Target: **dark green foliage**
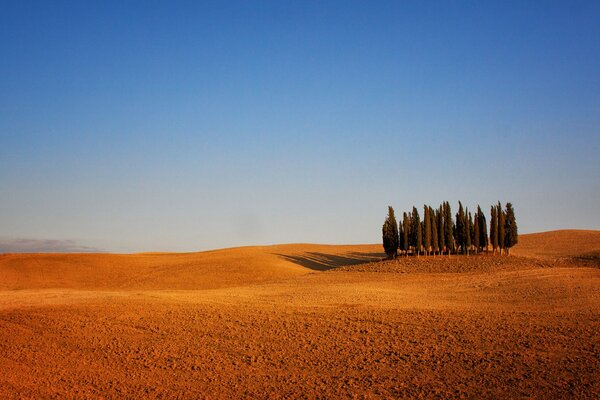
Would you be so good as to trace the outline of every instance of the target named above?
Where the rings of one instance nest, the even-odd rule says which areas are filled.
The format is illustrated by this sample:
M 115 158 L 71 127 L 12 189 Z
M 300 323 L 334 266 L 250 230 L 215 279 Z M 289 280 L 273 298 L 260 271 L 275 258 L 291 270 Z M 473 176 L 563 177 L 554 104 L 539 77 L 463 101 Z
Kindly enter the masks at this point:
M 478 205 L 479 227 L 479 244 L 482 249 L 485 248 L 487 253 L 488 241 L 487 224 L 485 216 L 480 207 Z
M 448 251 L 448 255 L 455 250 L 454 241 L 454 237 L 453 233 L 454 229 L 454 223 L 452 219 L 452 214 L 449 202 L 444 202 L 444 232 L 446 247 Z
M 410 216 L 411 225 L 410 236 L 410 240 L 409 244 L 413 251 L 413 253 L 417 245 L 417 226 L 420 225 L 420 221 L 418 218 L 418 212 L 417 210 L 414 206 L 412 212 Z
M 518 231 L 514 211 L 512 204 L 510 202 L 506 204 L 506 213 L 504 235 L 504 246 L 506 249 L 507 256 L 509 254 L 510 248 L 518 243 Z
M 439 249 L 440 253 L 444 250 L 445 244 L 444 235 L 443 210 L 443 206 L 440 205 L 440 206 L 436 213 L 437 221 L 438 235 Z
M 417 236 L 416 249 L 415 249 L 417 256 L 418 256 L 422 250 L 423 242 L 423 237 L 422 233 L 423 229 L 423 226 L 420 222 L 417 226 L 417 231 L 416 238 Z
M 417 237 L 416 236 L 416 231 L 417 233 L 415 222 L 415 215 L 417 212 L 415 207 L 413 207 L 413 210 L 409 217 L 410 219 L 410 229 L 409 244 L 409 248 L 414 251 L 414 249 L 416 246 Z
M 431 230 L 431 220 L 429 210 L 429 208 L 426 204 L 424 207 L 423 236 L 423 240 L 424 250 L 427 255 L 431 248 L 432 231 Z
M 465 242 L 466 254 L 468 255 L 472 245 L 473 229 L 473 224 L 472 215 L 467 209 L 465 213 L 466 217 L 467 215 L 466 222 L 467 227 L 466 232 L 466 238 Z
M 506 215 L 499 201 L 498 203 L 497 209 L 498 219 L 498 245 L 500 249 L 500 254 L 502 254 L 502 250 L 504 249 L 505 237 L 505 225 Z
M 395 258 L 397 255 L 397 251 L 399 242 L 398 235 L 398 229 L 393 208 L 390 205 L 388 208 L 388 214 L 382 228 L 383 245 L 385 253 L 391 258 Z
M 413 229 L 412 230 L 412 245 L 417 256 L 421 250 L 422 246 L 422 228 L 419 214 L 417 208 L 413 207 L 412 217 L 411 220 Z
M 403 249 L 407 255 L 408 251 L 410 244 L 409 245 L 410 239 L 410 231 L 411 223 L 409 215 L 405 212 L 404 211 L 403 218 L 403 243 L 402 251 Z
M 446 200 L 436 209 L 424 204 L 424 214 L 422 219 L 416 207 L 412 207 L 412 212 L 404 212 L 402 221 L 396 221 L 393 208 L 388 207 L 388 215 L 382 229 L 384 248 L 390 258 L 397 257 L 398 249 L 408 256 L 409 252 L 419 257 L 422 251 L 426 255 L 447 252 L 447 254 L 460 253 L 469 255 L 472 250 L 477 254 L 485 249 L 486 254 L 491 243 L 495 255 L 496 249 L 500 249 L 500 254 L 504 253 L 508 255 L 510 250 L 518 241 L 518 231 L 512 203 L 506 203 L 506 210 L 503 210 L 500 203 L 491 206 L 491 213 L 489 237 L 487 227 L 487 219 L 478 204 L 476 213 L 470 212 L 460 201 L 455 223 L 452 214 L 450 204 Z
M 478 206 L 478 210 L 475 215 L 473 223 L 473 229 L 472 242 L 476 252 L 478 253 L 480 250 L 480 230 L 479 226 L 480 222 L 480 218 L 479 211 L 480 213 L 480 209 Z
M 458 241 L 457 227 L 457 224 L 453 221 L 452 232 L 454 240 L 453 247 L 453 253 L 456 249 L 457 254 L 461 249 Z
M 403 222 L 404 221 L 400 220 L 398 222 L 398 248 L 402 251 L 404 246 L 403 242 L 404 238 L 404 235 L 403 230 L 404 232 Z
M 492 246 L 493 253 L 495 254 L 498 247 L 498 220 L 497 209 L 495 206 L 491 206 L 491 216 L 490 235 L 490 239 Z
M 466 253 L 466 245 L 468 226 L 464 210 L 461 202 L 459 200 L 459 209 L 456 215 L 456 240 L 460 248 L 462 253 Z
M 438 237 L 437 218 L 436 213 L 430 206 L 429 208 L 429 214 L 431 222 L 432 242 L 432 250 L 434 254 L 439 251 L 439 241 Z
M 488 251 L 489 242 L 488 231 L 487 221 L 485 216 L 482 212 L 481 217 L 482 215 L 481 229 L 480 227 L 481 237 L 480 242 L 483 248 L 485 248 L 486 252 Z

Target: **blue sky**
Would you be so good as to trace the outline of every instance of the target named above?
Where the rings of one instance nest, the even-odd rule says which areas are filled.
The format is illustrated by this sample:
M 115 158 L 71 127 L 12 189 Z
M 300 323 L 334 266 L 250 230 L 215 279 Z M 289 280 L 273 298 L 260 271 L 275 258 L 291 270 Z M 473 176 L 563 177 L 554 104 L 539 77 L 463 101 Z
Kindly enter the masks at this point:
M 3 1 L 0 24 L 0 245 L 11 251 L 11 243 L 66 243 L 66 249 L 98 249 L 121 252 L 150 251 L 189 251 L 241 245 L 297 242 L 378 243 L 388 204 L 398 211 L 449 200 L 455 208 L 458 200 L 471 207 L 513 201 L 521 233 L 563 228 L 600 229 L 600 2 L 349 2 L 273 1 L 245 2 L 58 2 Z

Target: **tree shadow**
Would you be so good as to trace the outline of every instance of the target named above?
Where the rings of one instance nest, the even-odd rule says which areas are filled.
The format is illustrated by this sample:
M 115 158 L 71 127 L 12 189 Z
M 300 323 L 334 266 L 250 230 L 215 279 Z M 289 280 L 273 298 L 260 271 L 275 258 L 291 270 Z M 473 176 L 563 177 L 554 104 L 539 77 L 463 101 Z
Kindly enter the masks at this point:
M 583 254 L 573 257 L 575 261 L 583 263 L 583 264 L 598 267 L 600 267 L 600 251 L 594 251 L 596 252 L 591 252 Z
M 318 271 L 324 271 L 339 267 L 345 266 L 362 264 L 381 260 L 385 257 L 385 253 L 366 253 L 352 252 L 341 255 L 337 255 L 314 252 L 307 252 L 301 255 L 274 254 L 286 260 L 310 269 Z
M 385 252 L 362 253 L 360 253 L 362 252 L 350 252 L 346 254 L 353 256 L 361 258 L 377 258 L 377 260 L 381 260 L 382 258 L 386 258 L 387 256 Z

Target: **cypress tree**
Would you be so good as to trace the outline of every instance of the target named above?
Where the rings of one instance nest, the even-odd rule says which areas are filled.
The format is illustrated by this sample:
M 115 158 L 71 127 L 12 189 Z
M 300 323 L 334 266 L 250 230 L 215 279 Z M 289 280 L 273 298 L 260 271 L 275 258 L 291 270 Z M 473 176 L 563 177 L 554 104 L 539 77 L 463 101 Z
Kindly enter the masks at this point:
M 413 253 L 413 255 L 416 247 L 416 233 L 415 216 L 415 212 L 416 210 L 413 206 L 413 210 L 411 214 L 410 212 L 410 229 L 409 246 Z
M 513 207 L 510 202 L 506 204 L 505 234 L 504 245 L 506 250 L 506 254 L 509 255 L 510 253 L 510 248 L 518 243 L 518 231 Z
M 440 204 L 440 206 L 436 213 L 437 221 L 439 250 L 440 254 L 443 252 L 445 245 L 444 234 L 443 213 L 443 208 Z
M 432 248 L 434 257 L 439 250 L 439 241 L 438 237 L 437 218 L 436 213 L 430 206 L 429 208 L 429 213 L 431 221 L 432 241 Z
M 396 258 L 397 256 L 399 244 L 398 227 L 397 222 L 393 208 L 389 207 L 391 208 L 391 219 L 390 217 L 391 223 L 392 239 L 393 253 L 393 257 Z M 390 209 L 388 212 L 389 213 Z
M 388 208 L 388 214 L 382 228 L 383 246 L 385 251 L 389 258 L 394 258 L 397 256 L 398 242 L 398 229 L 393 208 L 390 205 Z
M 382 237 L 383 247 L 385 252 L 388 256 L 389 259 L 389 253 L 391 244 L 389 228 L 390 227 L 389 216 L 385 218 L 385 220 L 382 227 Z
M 404 211 L 403 218 L 403 250 L 405 251 L 405 255 L 408 256 L 408 252 L 410 239 L 410 229 L 411 223 L 409 215 L 405 212 Z
M 454 240 L 453 247 L 453 253 L 458 254 L 460 251 L 460 245 L 458 241 L 457 226 L 456 221 L 453 221 L 452 231 Z
M 494 256 L 496 254 L 496 250 L 498 246 L 498 219 L 497 210 L 495 206 L 491 206 L 491 212 L 490 235 L 490 239 L 492 246 Z
M 447 240 L 447 228 L 446 209 L 446 205 L 444 201 L 440 206 L 440 215 L 441 221 L 440 225 L 441 231 L 441 236 L 440 240 L 443 245 L 443 250 L 448 252 L 447 253 L 449 254 L 449 244 Z
M 478 205 L 479 222 L 480 236 L 479 243 L 482 249 L 483 249 L 484 247 L 487 254 L 488 246 L 488 241 L 487 224 L 485 216 L 480 207 Z
M 449 202 L 444 202 L 444 229 L 445 241 L 449 256 L 455 249 L 453 232 L 454 228 L 454 224 L 452 218 L 451 210 Z
M 419 256 L 421 251 L 422 251 L 423 245 L 423 233 L 422 235 L 423 229 L 423 224 L 421 223 L 420 222 L 417 226 L 417 246 L 416 250 L 417 252 L 417 256 Z
M 473 244 L 476 254 L 479 253 L 480 249 L 480 216 L 479 214 L 480 210 L 478 206 L 478 209 L 475 215 L 473 223 L 473 236 L 472 238 Z
M 456 215 L 456 239 L 459 247 L 462 253 L 466 253 L 466 246 L 467 232 L 468 228 L 466 219 L 463 207 L 461 202 L 459 200 L 459 209 Z
M 465 246 L 466 244 L 466 254 L 469 255 L 469 251 L 471 250 L 473 233 L 473 226 L 472 215 L 466 208 L 465 215 L 467 216 L 466 220 L 467 224 Z
M 424 233 L 423 231 L 424 238 L 423 242 L 424 246 L 424 251 L 426 255 L 429 255 L 429 253 L 431 246 L 431 240 L 432 236 L 431 227 L 431 220 L 429 212 L 429 207 L 426 205 L 424 205 L 424 222 L 423 220 Z
M 417 208 L 413 207 L 412 221 L 413 229 L 413 244 L 416 255 L 418 256 L 421 250 L 422 246 L 422 228 L 419 214 Z
M 506 216 L 504 211 L 500 203 L 499 202 L 497 207 L 498 219 L 498 245 L 500 248 L 500 254 L 501 256 L 504 248 L 505 238 L 505 224 Z
M 401 255 L 404 246 L 403 242 L 404 238 L 404 232 L 403 234 L 404 229 L 403 224 L 403 220 L 398 220 L 398 231 L 399 245 L 400 253 Z

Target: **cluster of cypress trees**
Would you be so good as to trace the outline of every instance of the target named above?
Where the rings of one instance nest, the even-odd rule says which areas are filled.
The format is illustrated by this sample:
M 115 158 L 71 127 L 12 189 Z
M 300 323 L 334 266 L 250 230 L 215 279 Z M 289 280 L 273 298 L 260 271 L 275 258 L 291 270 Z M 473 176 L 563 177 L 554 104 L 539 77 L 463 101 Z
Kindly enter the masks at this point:
M 513 207 L 510 202 L 506 204 L 506 208 L 502 209 L 500 202 L 496 205 L 491 206 L 491 218 L 489 236 L 486 218 L 480 207 L 473 214 L 459 202 L 459 208 L 454 220 L 449 202 L 444 202 L 436 209 L 424 204 L 423 221 L 417 208 L 413 207 L 412 212 L 404 212 L 401 220 L 397 222 L 393 207 L 388 207 L 388 214 L 382 228 L 383 244 L 386 254 L 391 258 L 396 258 L 399 252 L 408 256 L 409 253 L 416 255 L 457 254 L 465 254 L 487 252 L 491 244 L 494 255 L 498 249 L 500 254 L 509 255 L 510 248 L 518 242 L 518 231 Z

